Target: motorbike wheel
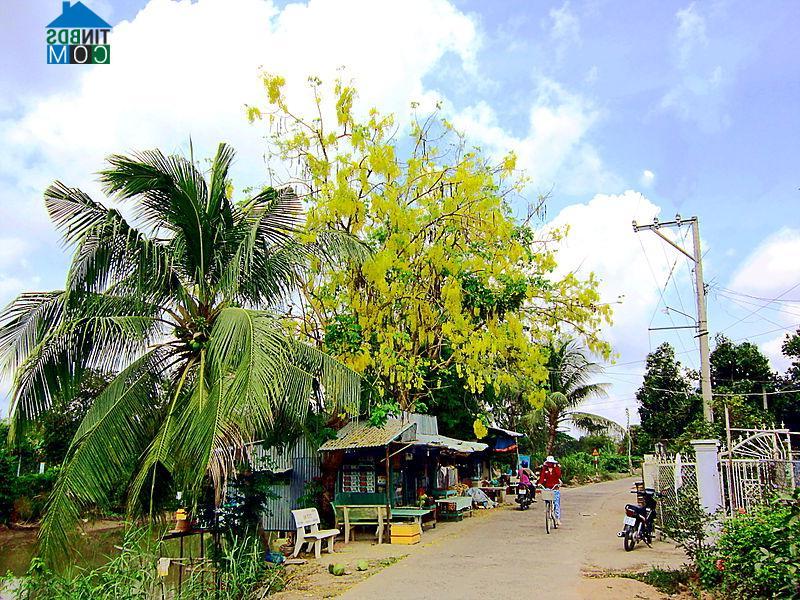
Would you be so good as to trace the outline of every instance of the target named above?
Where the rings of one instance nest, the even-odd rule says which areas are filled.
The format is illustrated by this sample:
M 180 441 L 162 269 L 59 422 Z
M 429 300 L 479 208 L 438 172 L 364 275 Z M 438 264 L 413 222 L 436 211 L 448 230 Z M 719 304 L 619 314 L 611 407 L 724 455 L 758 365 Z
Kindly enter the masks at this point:
M 632 530 L 627 531 L 624 537 L 624 547 L 625 551 L 630 552 L 635 548 L 636 542 L 634 535 L 634 531 Z

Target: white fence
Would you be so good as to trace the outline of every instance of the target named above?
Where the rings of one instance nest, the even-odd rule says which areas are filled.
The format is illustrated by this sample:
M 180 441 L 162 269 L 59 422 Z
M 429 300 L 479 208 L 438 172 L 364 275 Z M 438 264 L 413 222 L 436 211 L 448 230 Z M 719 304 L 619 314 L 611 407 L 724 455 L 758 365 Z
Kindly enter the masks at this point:
M 645 485 L 654 489 L 661 495 L 657 505 L 656 523 L 660 530 L 676 525 L 672 520 L 678 502 L 679 494 L 697 494 L 697 470 L 693 454 L 672 454 L 661 451 L 656 454 L 646 456 L 644 465 L 645 475 Z
M 695 494 L 710 513 L 721 507 L 728 515 L 743 511 L 747 511 L 780 493 L 788 492 L 800 484 L 800 459 L 792 453 L 790 439 L 791 433 L 786 430 L 764 430 L 730 430 L 738 432 L 738 438 L 730 443 L 730 449 L 724 447 L 718 454 L 714 449 L 718 443 L 714 440 L 694 441 L 697 457 L 691 454 L 679 455 L 660 451 L 653 455 L 646 455 L 643 467 L 646 486 L 655 488 L 662 496 L 659 503 L 657 524 L 662 528 L 672 525 L 669 521 L 671 515 L 675 514 L 680 491 L 684 494 Z M 703 453 L 703 469 L 699 465 L 700 449 L 706 449 Z

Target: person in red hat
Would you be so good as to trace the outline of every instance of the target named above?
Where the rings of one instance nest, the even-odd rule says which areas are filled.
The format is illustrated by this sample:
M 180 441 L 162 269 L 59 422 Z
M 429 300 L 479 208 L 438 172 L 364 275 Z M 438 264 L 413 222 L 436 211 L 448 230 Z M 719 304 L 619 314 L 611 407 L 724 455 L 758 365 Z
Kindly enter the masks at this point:
M 545 460 L 538 478 L 538 484 L 546 488 L 554 491 L 554 499 L 553 504 L 556 520 L 556 527 L 561 526 L 560 513 L 560 497 L 561 475 L 561 469 L 555 458 L 550 454 Z

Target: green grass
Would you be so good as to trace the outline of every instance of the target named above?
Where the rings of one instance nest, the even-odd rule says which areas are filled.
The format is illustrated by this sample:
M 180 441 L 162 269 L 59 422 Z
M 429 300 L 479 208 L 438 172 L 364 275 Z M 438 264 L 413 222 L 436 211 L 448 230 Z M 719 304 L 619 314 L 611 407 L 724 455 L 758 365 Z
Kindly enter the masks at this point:
M 686 568 L 671 570 L 666 570 L 658 568 L 654 568 L 649 571 L 642 573 L 616 573 L 611 576 L 627 578 L 637 580 L 652 586 L 663 593 L 671 595 L 679 592 L 682 586 L 687 586 L 690 581 L 690 573 Z

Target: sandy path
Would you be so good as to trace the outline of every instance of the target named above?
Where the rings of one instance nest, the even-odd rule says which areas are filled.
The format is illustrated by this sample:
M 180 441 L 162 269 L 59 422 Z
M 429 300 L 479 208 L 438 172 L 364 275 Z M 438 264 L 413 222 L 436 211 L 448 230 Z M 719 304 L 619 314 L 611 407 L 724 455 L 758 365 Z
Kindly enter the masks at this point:
M 478 599 L 498 596 L 517 598 L 548 597 L 566 600 L 589 598 L 663 598 L 650 587 L 632 580 L 583 578 L 582 573 L 600 570 L 633 570 L 649 565 L 680 566 L 684 556 L 669 543 L 655 543 L 653 550 L 641 545 L 630 553 L 624 552 L 621 541 L 615 535 L 621 525 L 623 505 L 634 497 L 629 493 L 632 478 L 565 490 L 562 494 L 562 528 L 548 535 L 544 531 L 542 503 L 537 503 L 532 510 L 524 512 L 508 509 L 494 511 L 485 518 L 471 520 L 454 535 L 445 536 L 412 551 L 408 557 L 359 583 L 339 597 L 345 600 L 371 600 L 379 598 L 411 600 Z

